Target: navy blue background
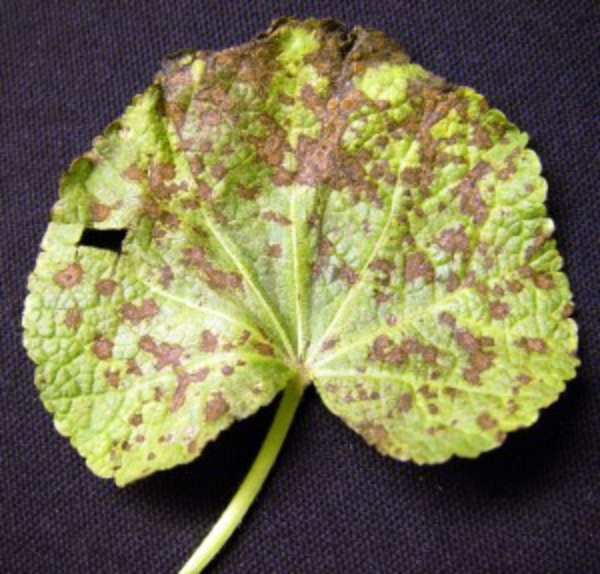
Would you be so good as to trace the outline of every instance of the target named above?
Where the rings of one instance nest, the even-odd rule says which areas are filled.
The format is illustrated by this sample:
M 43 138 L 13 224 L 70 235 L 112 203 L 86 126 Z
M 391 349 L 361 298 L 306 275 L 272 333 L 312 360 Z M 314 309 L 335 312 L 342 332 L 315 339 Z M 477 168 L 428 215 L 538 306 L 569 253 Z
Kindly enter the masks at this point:
M 548 205 L 575 296 L 581 336 L 579 375 L 558 403 L 545 411 L 536 427 L 513 434 L 502 448 L 472 461 L 455 460 L 443 466 L 423 468 L 382 458 L 327 411 L 313 391 L 308 391 L 275 470 L 255 506 L 211 571 L 225 573 L 348 573 L 445 572 L 527 573 L 600 572 L 600 363 L 598 134 L 592 115 L 598 108 L 600 6 L 594 1 L 343 1 L 114 1 L 1 0 L 0 19 L 1 378 L 0 383 L 0 572 L 5 573 L 175 573 L 216 519 L 248 467 L 273 414 L 272 407 L 236 427 L 208 448 L 201 460 L 121 490 L 91 474 L 73 449 L 55 432 L 33 386 L 33 367 L 22 350 L 20 320 L 27 276 L 33 267 L 61 173 L 152 79 L 164 55 L 186 47 L 217 49 L 247 41 L 280 15 L 334 17 L 348 24 L 379 28 L 398 40 L 416 61 L 452 81 L 473 86 L 531 135 L 531 145 L 541 156 L 550 187 Z

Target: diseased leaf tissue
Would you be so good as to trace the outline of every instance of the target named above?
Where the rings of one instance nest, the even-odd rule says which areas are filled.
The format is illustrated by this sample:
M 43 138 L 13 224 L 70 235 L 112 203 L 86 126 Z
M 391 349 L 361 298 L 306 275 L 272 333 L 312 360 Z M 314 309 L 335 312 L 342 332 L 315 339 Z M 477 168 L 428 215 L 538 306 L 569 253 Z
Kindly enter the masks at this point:
M 402 460 L 436 464 L 454 455 L 473 457 L 500 444 L 508 431 L 534 423 L 540 409 L 552 403 L 574 375 L 576 336 L 570 293 L 544 205 L 546 189 L 536 154 L 526 148 L 527 137 L 471 88 L 456 87 L 411 62 L 405 52 L 383 34 L 358 28 L 349 33 L 333 22 L 283 20 L 254 42 L 220 52 L 189 52 L 168 61 L 155 81 L 64 175 L 31 283 L 24 321 L 26 346 L 37 365 L 36 382 L 46 407 L 95 473 L 123 484 L 196 458 L 222 430 L 272 401 L 291 380 L 314 384 L 327 407 L 382 452 Z M 107 250 L 81 238 L 92 230 L 122 230 L 123 246 Z

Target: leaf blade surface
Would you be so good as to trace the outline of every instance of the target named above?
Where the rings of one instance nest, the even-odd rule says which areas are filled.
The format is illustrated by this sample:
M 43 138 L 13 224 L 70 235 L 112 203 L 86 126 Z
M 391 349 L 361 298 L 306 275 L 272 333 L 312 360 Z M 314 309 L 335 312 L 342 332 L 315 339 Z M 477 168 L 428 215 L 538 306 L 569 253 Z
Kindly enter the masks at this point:
M 224 429 L 268 403 L 293 379 L 315 384 L 327 407 L 384 454 L 421 463 L 441 462 L 453 455 L 472 457 L 501 443 L 506 433 L 534 422 L 540 410 L 555 400 L 575 371 L 576 326 L 570 318 L 571 296 L 544 205 L 546 186 L 536 154 L 526 148 L 528 138 L 471 88 L 455 87 L 413 63 L 399 47 L 381 33 L 356 29 L 349 34 L 330 21 L 283 21 L 254 42 L 220 52 L 189 52 L 168 61 L 155 81 L 66 174 L 30 285 L 24 320 L 26 346 L 37 365 L 36 382 L 60 432 L 68 436 L 97 475 L 114 477 L 121 484 L 193 459 Z M 80 242 L 85 229 L 127 231 L 120 253 Z

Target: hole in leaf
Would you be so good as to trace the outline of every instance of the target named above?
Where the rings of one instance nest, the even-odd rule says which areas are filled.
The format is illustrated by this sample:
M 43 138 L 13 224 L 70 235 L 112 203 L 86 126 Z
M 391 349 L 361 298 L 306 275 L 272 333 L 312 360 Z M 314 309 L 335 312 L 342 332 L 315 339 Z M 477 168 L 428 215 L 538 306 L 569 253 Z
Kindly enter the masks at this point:
M 85 228 L 78 243 L 78 246 L 85 246 L 112 251 L 118 254 L 122 254 L 122 245 L 127 233 L 127 229 L 97 229 Z

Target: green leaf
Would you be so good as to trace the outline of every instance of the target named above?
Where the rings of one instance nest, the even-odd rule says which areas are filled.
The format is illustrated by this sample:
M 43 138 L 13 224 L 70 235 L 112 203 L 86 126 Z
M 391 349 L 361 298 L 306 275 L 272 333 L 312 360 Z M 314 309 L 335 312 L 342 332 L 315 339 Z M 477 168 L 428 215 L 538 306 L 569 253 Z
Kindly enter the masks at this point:
M 526 148 L 527 137 L 471 88 L 455 87 L 410 61 L 404 52 L 383 34 L 358 28 L 348 34 L 333 22 L 282 20 L 252 43 L 220 52 L 189 52 L 169 60 L 154 82 L 66 173 L 30 286 L 24 319 L 25 344 L 37 366 L 36 379 L 44 404 L 95 473 L 124 484 L 159 470 L 192 460 L 224 429 L 270 402 L 291 380 L 314 385 L 328 408 L 382 452 L 402 460 L 435 464 L 455 455 L 473 457 L 501 443 L 507 432 L 533 424 L 540 409 L 553 402 L 575 371 L 576 326 L 570 318 L 571 296 L 544 205 L 546 189 L 536 154 Z M 108 230 L 123 230 L 124 244 L 106 248 Z

